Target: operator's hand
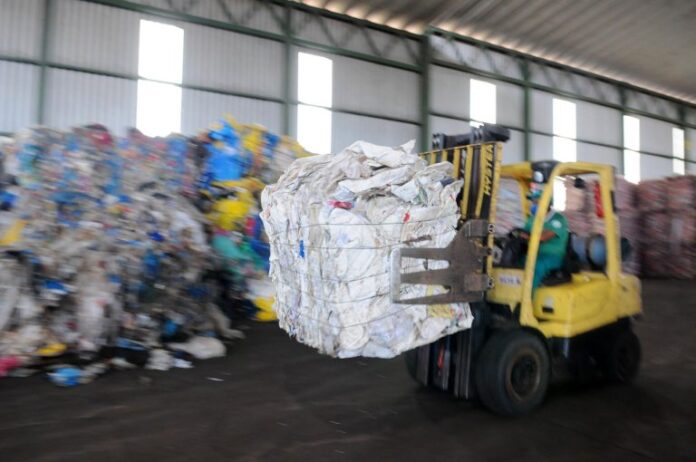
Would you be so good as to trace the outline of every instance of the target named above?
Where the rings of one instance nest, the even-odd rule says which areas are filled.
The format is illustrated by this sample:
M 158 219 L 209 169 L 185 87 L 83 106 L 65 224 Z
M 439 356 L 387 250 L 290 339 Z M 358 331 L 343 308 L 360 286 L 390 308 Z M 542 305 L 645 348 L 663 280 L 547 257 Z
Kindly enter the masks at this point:
M 514 239 L 519 239 L 528 240 L 529 238 L 529 233 L 528 233 L 521 228 L 516 228 L 512 230 L 511 230 L 509 234 L 510 237 Z

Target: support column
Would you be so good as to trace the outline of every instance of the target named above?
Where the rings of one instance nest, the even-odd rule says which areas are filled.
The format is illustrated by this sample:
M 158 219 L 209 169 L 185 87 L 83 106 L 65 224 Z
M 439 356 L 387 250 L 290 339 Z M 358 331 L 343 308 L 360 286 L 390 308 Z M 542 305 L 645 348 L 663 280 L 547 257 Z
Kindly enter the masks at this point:
M 531 158 L 531 95 L 529 62 L 526 58 L 522 58 L 521 67 L 524 82 L 523 91 L 523 117 L 524 139 L 524 160 L 528 162 Z
M 48 59 L 48 51 L 53 10 L 53 5 L 52 0 L 44 0 L 43 3 L 42 29 L 40 55 L 40 63 L 38 85 L 38 91 L 36 115 L 37 124 L 45 124 L 45 118 L 46 99 L 47 85 Z
M 431 137 L 429 120 L 430 114 L 430 73 L 431 55 L 430 32 L 428 28 L 424 33 L 421 39 L 420 48 L 421 53 L 420 66 L 420 133 L 421 141 L 420 143 L 421 151 L 427 151 L 431 149 Z
M 293 81 L 292 62 L 292 8 L 287 2 L 284 7 L 284 47 L 283 76 L 284 80 L 283 87 L 283 134 L 290 136 L 291 134 L 292 107 L 291 100 L 291 85 Z
M 626 112 L 627 98 L 625 88 L 622 86 L 618 86 L 617 88 L 619 95 L 619 100 L 621 108 L 621 117 L 619 130 L 621 142 L 621 149 L 619 161 L 620 169 L 620 174 L 625 177 L 625 170 L 626 170 L 624 153 L 626 144 L 624 126 L 624 116 L 627 115 Z

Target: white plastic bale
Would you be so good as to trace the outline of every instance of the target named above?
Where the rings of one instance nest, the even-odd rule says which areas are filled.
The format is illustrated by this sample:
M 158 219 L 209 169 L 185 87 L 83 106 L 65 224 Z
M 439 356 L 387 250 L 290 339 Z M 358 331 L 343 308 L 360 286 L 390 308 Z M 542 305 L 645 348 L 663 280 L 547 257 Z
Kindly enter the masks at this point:
M 262 193 L 263 219 L 271 250 L 270 276 L 276 288 L 275 308 L 280 326 L 299 341 L 332 356 L 345 357 L 361 356 L 389 357 L 471 326 L 472 317 L 467 303 L 435 306 L 395 304 L 390 299 L 390 261 L 393 250 L 402 247 L 446 247 L 455 236 L 459 212 L 456 198 L 463 184 L 448 177 L 453 168 L 448 162 L 428 166 L 412 152 L 413 142 L 397 148 L 388 148 L 357 141 L 338 155 L 316 156 L 295 161 L 277 183 L 266 188 Z M 437 293 L 445 289 L 422 286 L 403 286 L 401 296 L 407 298 Z M 404 258 L 403 271 L 425 269 L 424 261 Z M 430 261 L 427 268 L 435 269 L 447 263 Z

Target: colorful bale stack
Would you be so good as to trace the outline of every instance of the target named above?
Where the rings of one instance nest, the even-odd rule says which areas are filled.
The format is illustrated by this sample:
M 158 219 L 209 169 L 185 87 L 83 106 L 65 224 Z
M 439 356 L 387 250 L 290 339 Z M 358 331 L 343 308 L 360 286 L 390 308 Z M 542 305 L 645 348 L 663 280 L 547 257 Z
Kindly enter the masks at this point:
M 619 210 L 618 215 L 621 236 L 629 241 L 631 248 L 629 255 L 623 259 L 622 266 L 623 272 L 630 274 L 638 275 L 641 271 L 640 258 L 641 243 L 640 242 L 641 228 L 639 211 L 631 210 Z
M 641 253 L 642 275 L 649 277 L 669 277 L 668 269 L 669 251 L 667 241 L 670 228 L 669 217 L 666 212 L 668 184 L 666 179 L 644 181 L 638 184 L 636 191 L 636 203 L 641 215 L 642 234 L 641 239 Z
M 567 178 L 564 180 L 565 194 L 565 211 L 584 211 L 588 210 L 588 203 L 590 198 L 589 196 L 587 187 L 581 188 L 576 187 L 572 178 Z
M 522 199 L 519 185 L 517 181 L 512 179 L 501 179 L 496 210 L 496 228 L 495 233 L 499 236 L 506 236 L 512 229 L 523 227 L 525 223 L 525 219 L 522 207 Z
M 696 279 L 696 211 L 693 206 L 696 202 L 696 176 L 689 175 L 670 178 L 668 179 L 667 210 L 669 225 L 668 241 L 666 243 L 669 253 L 667 268 L 667 273 L 670 277 L 682 279 Z

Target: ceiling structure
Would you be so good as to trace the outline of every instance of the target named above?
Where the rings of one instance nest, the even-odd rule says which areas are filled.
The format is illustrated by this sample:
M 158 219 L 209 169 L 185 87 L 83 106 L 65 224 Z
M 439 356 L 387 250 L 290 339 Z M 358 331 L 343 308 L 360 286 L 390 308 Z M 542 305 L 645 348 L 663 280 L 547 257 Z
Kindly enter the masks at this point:
M 691 102 L 696 104 L 696 0 L 298 0 L 302 3 L 416 33 L 422 33 L 428 26 L 432 26 L 628 83 Z

